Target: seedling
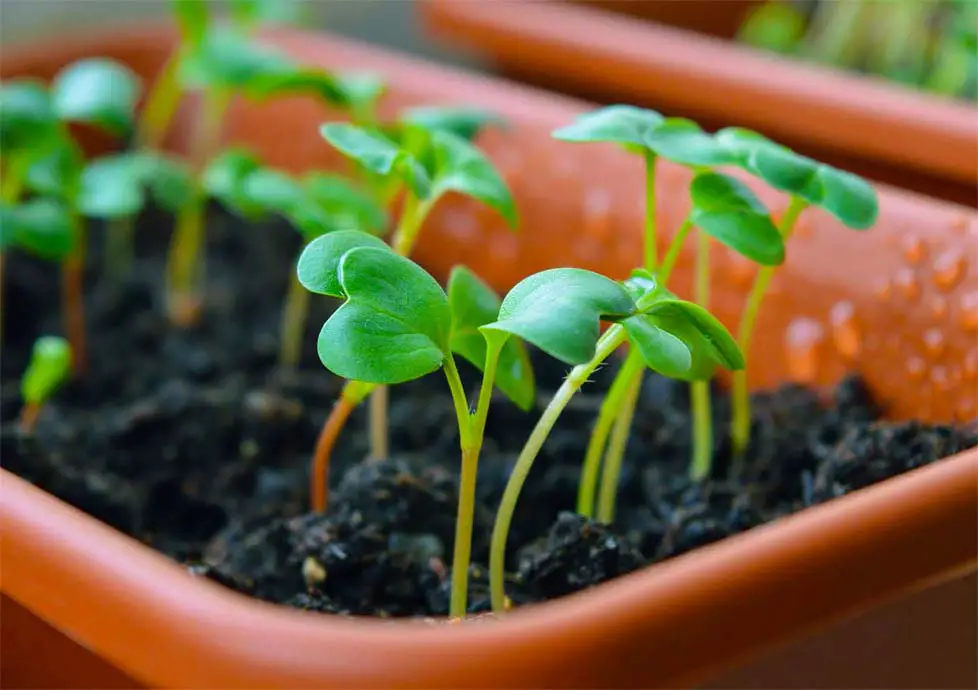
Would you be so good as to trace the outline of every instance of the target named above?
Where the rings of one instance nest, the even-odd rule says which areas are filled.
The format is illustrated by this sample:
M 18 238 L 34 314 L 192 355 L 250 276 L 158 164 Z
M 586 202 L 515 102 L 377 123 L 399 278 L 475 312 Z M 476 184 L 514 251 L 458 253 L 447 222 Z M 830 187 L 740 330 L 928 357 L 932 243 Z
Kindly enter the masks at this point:
M 441 370 L 445 373 L 456 411 L 461 447 L 461 479 L 454 551 L 450 616 L 464 616 L 467 606 L 467 590 L 477 469 L 493 385 L 524 409 L 530 408 L 534 395 L 532 372 L 524 346 L 500 332 L 480 336 L 478 328 L 496 318 L 500 301 L 491 289 L 465 268 L 457 267 L 452 274 L 447 295 L 433 278 L 411 260 L 396 254 L 382 241 L 368 234 L 341 230 L 314 239 L 301 254 L 298 265 L 299 281 L 310 291 L 346 300 L 325 323 L 319 336 L 318 353 L 326 369 L 359 384 L 395 385 Z M 482 370 L 483 376 L 475 412 L 471 412 L 454 357 L 456 351 Z M 325 485 L 325 475 L 316 477 L 319 486 Z
M 878 217 L 878 202 L 875 189 L 860 177 L 802 156 L 752 131 L 740 128 L 729 128 L 717 132 L 715 139 L 735 157 L 737 164 L 772 187 L 790 195 L 788 206 L 781 216 L 778 229 L 783 242 L 787 243 L 802 212 L 810 206 L 817 206 L 830 213 L 848 227 L 855 230 L 869 229 Z M 736 456 L 741 458 L 750 441 L 751 421 L 750 404 L 746 369 L 734 373 L 732 394 L 733 404 L 731 435 Z M 751 338 L 760 306 L 777 266 L 772 264 L 763 266 L 756 276 L 741 318 L 738 333 L 738 344 L 749 360 Z
M 82 297 L 85 242 L 84 226 L 72 201 L 77 194 L 78 174 L 82 152 L 68 130 L 69 123 L 95 127 L 115 135 L 124 135 L 132 125 L 134 106 L 139 94 L 138 77 L 125 66 L 104 58 L 90 58 L 71 64 L 56 75 L 49 89 L 32 79 L 13 80 L 0 87 L 0 146 L 3 152 L 3 202 L 8 205 L 7 219 L 17 227 L 3 233 L 22 246 L 42 234 L 72 237 L 71 252 L 62 258 L 65 327 L 73 348 L 75 369 L 83 371 L 85 362 L 84 325 Z M 24 191 L 31 187 L 42 194 L 50 194 L 68 201 L 60 205 L 33 205 L 18 210 L 16 206 Z M 45 231 L 36 224 L 51 221 L 57 213 L 56 230 Z
M 761 263 L 780 263 L 783 259 L 783 244 L 764 207 L 748 189 L 727 176 L 709 172 L 710 167 L 733 163 L 735 157 L 692 121 L 679 118 L 665 118 L 658 112 L 617 104 L 581 116 L 576 122 L 553 133 L 556 138 L 564 141 L 614 143 L 645 158 L 646 167 L 645 270 L 655 273 L 665 286 L 692 225 L 701 228 L 697 264 L 696 300 L 705 307 L 709 282 L 708 235 Z M 633 349 L 622 365 L 602 405 L 586 453 L 578 499 L 578 512 L 590 518 L 594 513 L 599 469 L 605 454 L 598 518 L 610 522 L 620 467 L 645 367 L 640 353 Z M 655 162 L 661 157 L 697 170 L 691 189 L 692 210 L 673 239 L 661 265 L 657 264 L 655 213 Z M 713 364 L 707 359 L 683 374 L 665 371 L 661 373 L 690 381 L 694 424 L 693 456 L 690 469 L 692 478 L 698 481 L 708 477 L 713 451 L 709 380 L 713 374 Z
M 386 231 L 388 223 L 387 214 L 370 196 L 341 177 L 314 172 L 299 179 L 284 172 L 264 166 L 255 154 L 234 148 L 217 157 L 205 172 L 202 183 L 208 195 L 245 219 L 256 221 L 272 216 L 283 217 L 300 233 L 304 245 L 323 234 L 337 230 L 358 230 L 377 235 Z M 301 357 L 302 337 L 307 319 L 309 292 L 299 284 L 297 274 L 293 269 L 283 310 L 280 338 L 280 365 L 294 369 Z
M 29 364 L 21 383 L 21 395 L 24 403 L 19 421 L 21 432 L 27 434 L 32 433 L 44 404 L 64 382 L 70 374 L 72 366 L 72 351 L 69 343 L 62 338 L 53 336 L 43 336 L 35 342 Z
M 656 283 L 653 274 L 640 268 L 623 284 L 583 269 L 553 269 L 525 278 L 506 295 L 500 308 L 498 320 L 479 329 L 489 338 L 498 333 L 514 335 L 573 367 L 542 414 L 517 459 L 504 492 L 492 534 L 490 557 L 490 583 L 493 610 L 501 611 L 505 609 L 504 572 L 507 534 L 520 492 L 535 459 L 564 408 L 590 375 L 626 340 L 646 365 L 669 375 L 688 375 L 703 362 L 715 362 L 732 370 L 743 366 L 743 358 L 732 337 L 714 317 L 697 305 L 680 300 Z M 634 397 L 636 385 L 630 380 L 624 390 Z M 602 320 L 613 324 L 601 335 L 599 326 Z M 617 475 L 618 468 L 614 467 L 608 473 Z
M 401 213 L 391 241 L 394 252 L 402 256 L 410 255 L 426 217 L 441 198 L 449 192 L 465 194 L 482 202 L 499 212 L 512 228 L 519 222 L 516 209 L 506 185 L 488 159 L 472 144 L 443 125 L 428 129 L 404 120 L 398 126 L 389 130 L 390 136 L 377 130 L 344 123 L 330 123 L 323 126 L 321 132 L 326 141 L 376 179 L 389 199 L 403 192 Z M 373 393 L 370 420 L 371 458 L 380 459 L 388 456 L 386 389 L 366 382 L 349 381 L 321 431 L 314 456 L 311 493 L 313 510 L 324 511 L 326 506 L 326 483 L 319 479 L 327 476 L 332 449 L 351 411 L 369 394 Z M 443 124 L 447 118 L 433 118 Z

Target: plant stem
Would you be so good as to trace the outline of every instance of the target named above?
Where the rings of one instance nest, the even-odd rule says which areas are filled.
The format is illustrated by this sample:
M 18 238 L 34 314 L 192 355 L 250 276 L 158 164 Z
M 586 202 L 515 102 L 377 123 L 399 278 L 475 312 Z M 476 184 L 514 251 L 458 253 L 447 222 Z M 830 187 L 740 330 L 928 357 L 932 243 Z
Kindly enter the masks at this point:
M 0 199 L 6 203 L 13 204 L 17 202 L 22 192 L 24 178 L 30 162 L 29 156 L 23 155 L 15 157 L 8 165 L 0 182 Z M 4 282 L 3 277 L 5 262 L 4 252 L 0 251 L 0 341 L 2 341 L 3 325 L 2 302 L 2 295 Z
M 626 340 L 626 333 L 621 325 L 615 324 L 609 328 L 598 341 L 594 357 L 586 364 L 575 366 L 568 375 L 544 411 L 520 453 L 504 491 L 492 533 L 490 556 L 490 582 L 492 609 L 500 613 L 505 607 L 504 575 L 506 544 L 509 529 L 521 489 L 543 444 L 560 415 L 573 396 L 599 365 L 619 346 Z
M 631 379 L 622 400 L 622 408 L 614 424 L 608 446 L 603 468 L 597 514 L 597 518 L 600 522 L 610 525 L 614 521 L 615 503 L 621 468 L 639 394 L 643 380 L 644 366 Z
M 692 381 L 690 387 L 691 413 L 693 421 L 693 454 L 689 472 L 692 481 L 702 481 L 709 476 L 713 454 L 712 414 L 711 406 L 710 380 Z M 702 307 L 708 310 L 709 296 L 709 261 L 710 237 L 701 230 L 698 234 L 696 271 L 694 299 Z
M 776 267 L 772 266 L 762 266 L 758 272 L 748 297 L 738 330 L 738 344 L 745 358 L 745 366 L 743 370 L 733 372 L 732 383 L 732 416 L 731 437 L 735 459 L 735 475 L 739 473 L 742 463 L 741 457 L 749 444 L 751 415 L 747 376 L 750 344 L 757 315 Z M 792 197 L 779 225 L 779 230 L 785 244 L 790 237 L 798 217 L 807 206 L 807 202 L 798 197 Z
M 591 435 L 585 457 L 578 493 L 577 512 L 587 518 L 593 517 L 601 459 L 606 447 L 609 434 L 616 418 L 621 412 L 624 399 L 634 380 L 640 380 L 644 367 L 644 362 L 637 348 L 632 348 L 618 372 L 602 403 L 596 423 Z
M 179 50 L 175 50 L 168 58 L 150 88 L 136 128 L 137 147 L 152 149 L 158 148 L 166 134 L 181 98 L 181 93 L 178 81 Z
M 369 399 L 369 425 L 370 457 L 372 461 L 381 461 L 388 457 L 389 451 L 389 425 L 388 421 L 389 391 L 388 386 L 377 386 L 372 392 Z
M 310 481 L 310 502 L 312 511 L 324 514 L 327 508 L 328 476 L 331 454 L 339 435 L 349 416 L 368 391 L 365 384 L 354 381 L 348 381 L 321 429 L 315 448 Z
M 38 401 L 25 403 L 21 411 L 18 424 L 21 433 L 27 435 L 33 433 L 38 418 L 42 408 L 42 406 Z
M 178 326 L 185 327 L 193 324 L 199 314 L 200 306 L 199 289 L 204 281 L 204 219 L 206 204 L 203 192 L 198 185 L 192 201 L 180 211 L 171 243 L 167 266 L 168 309 L 171 322 Z M 201 112 L 197 118 L 191 155 L 191 162 L 198 177 L 213 153 L 219 140 L 221 123 L 231 95 L 224 91 L 205 92 Z
M 124 277 L 132 265 L 133 249 L 133 234 L 134 226 L 132 217 L 114 219 L 108 226 L 106 234 L 106 246 L 105 250 L 106 272 L 110 278 L 117 281 Z
M 667 285 L 669 278 L 680 253 L 683 245 L 692 227 L 692 221 L 690 217 L 687 217 L 682 224 L 671 242 L 658 274 L 659 281 L 663 286 Z
M 84 272 L 86 237 L 85 228 L 76 212 L 71 211 L 71 218 L 77 240 L 77 244 L 74 250 L 62 263 L 62 305 L 64 324 L 64 329 L 72 349 L 72 373 L 77 376 L 86 370 L 87 360 L 83 295 L 84 291 Z
M 301 361 L 303 338 L 305 331 L 310 293 L 299 282 L 296 270 L 292 270 L 285 303 L 283 310 L 281 326 L 279 363 L 283 368 L 294 369 Z
M 656 153 L 646 150 L 645 157 L 646 179 L 646 199 L 644 247 L 645 253 L 645 268 L 651 272 L 655 272 L 657 263 L 656 211 L 655 179 Z

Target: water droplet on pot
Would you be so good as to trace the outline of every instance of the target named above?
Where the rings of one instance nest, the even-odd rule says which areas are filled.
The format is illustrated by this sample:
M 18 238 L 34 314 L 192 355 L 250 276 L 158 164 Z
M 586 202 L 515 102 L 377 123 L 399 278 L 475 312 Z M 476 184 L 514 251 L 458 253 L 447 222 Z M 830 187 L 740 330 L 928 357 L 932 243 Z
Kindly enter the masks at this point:
M 964 256 L 956 250 L 949 250 L 935 259 L 933 266 L 934 273 L 933 276 L 934 282 L 939 289 L 946 291 L 953 289 L 961 278 L 964 272 L 965 264 Z
M 973 382 L 978 378 L 978 351 L 971 349 L 965 356 L 962 367 L 963 374 L 966 381 Z
M 960 305 L 961 310 L 960 319 L 960 323 L 963 328 L 968 331 L 974 331 L 978 330 L 978 292 L 972 292 L 965 295 L 962 299 Z
M 956 410 L 957 415 L 960 421 L 970 421 L 973 417 L 975 409 L 975 400 L 973 395 L 967 395 L 959 401 Z
M 936 318 L 942 318 L 946 316 L 948 311 L 948 305 L 946 300 L 941 297 L 936 297 L 932 303 L 932 312 Z
M 907 360 L 906 369 L 909 377 L 913 380 L 921 380 L 926 370 L 926 363 L 920 357 L 912 356 Z
M 821 324 L 813 319 L 807 318 L 799 318 L 791 322 L 786 330 L 784 340 L 786 349 L 789 375 L 794 381 L 801 383 L 811 383 L 815 381 L 818 372 L 819 346 L 826 336 Z
M 861 344 L 861 338 L 859 326 L 855 314 L 855 309 L 851 302 L 844 301 L 834 305 L 830 311 L 830 321 L 832 329 L 832 338 L 837 350 L 846 359 L 853 360 L 858 356 Z
M 945 368 L 941 366 L 936 366 L 931 369 L 930 376 L 931 381 L 937 390 L 941 392 L 946 392 L 950 390 L 951 384 Z
M 891 295 L 891 283 L 889 279 L 883 279 L 877 283 L 874 289 L 874 293 L 877 299 L 881 301 L 887 301 Z
M 934 328 L 928 330 L 924 333 L 923 340 L 924 346 L 929 355 L 934 358 L 938 358 L 944 353 L 945 347 L 945 339 L 943 334 L 940 329 Z
M 594 238 L 602 240 L 608 237 L 611 226 L 611 195 L 607 190 L 599 188 L 592 188 L 585 193 L 584 204 L 584 232 Z
M 918 297 L 920 290 L 919 283 L 915 274 L 912 269 L 907 268 L 899 270 L 894 277 L 894 283 L 896 286 L 908 300 L 913 300 Z
M 908 262 L 912 265 L 916 265 L 920 263 L 924 256 L 924 244 L 920 237 L 912 236 L 907 239 L 905 246 L 904 254 Z

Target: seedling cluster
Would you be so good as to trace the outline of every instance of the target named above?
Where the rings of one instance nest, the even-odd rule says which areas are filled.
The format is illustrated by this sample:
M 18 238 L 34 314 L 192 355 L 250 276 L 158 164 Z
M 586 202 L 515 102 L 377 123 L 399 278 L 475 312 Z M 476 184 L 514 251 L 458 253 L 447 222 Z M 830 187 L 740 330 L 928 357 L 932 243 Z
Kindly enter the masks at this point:
M 533 346 L 571 369 L 548 403 L 519 455 L 502 498 L 491 539 L 490 574 L 493 609 L 505 609 L 504 564 L 508 531 L 523 484 L 560 415 L 593 372 L 621 348 L 628 348 L 599 411 L 582 465 L 577 511 L 612 523 L 621 466 L 646 369 L 690 383 L 693 424 L 692 481 L 709 481 L 715 449 L 708 384 L 719 368 L 734 372 L 732 441 L 737 458 L 748 448 L 751 428 L 746 381 L 751 335 L 765 293 L 801 212 L 818 206 L 854 229 L 868 228 L 878 215 L 875 192 L 864 180 L 797 154 L 749 130 L 729 128 L 710 135 L 692 121 L 620 104 L 599 109 L 554 132 L 561 141 L 614 143 L 645 161 L 644 261 L 622 280 L 577 268 L 555 268 L 525 277 L 502 298 L 464 265 L 453 268 L 445 288 L 410 258 L 430 213 L 448 193 L 466 195 L 497 211 L 515 232 L 520 224 L 516 204 L 502 177 L 473 141 L 484 127 L 506 125 L 490 113 L 474 109 L 425 107 L 404 111 L 394 122 L 381 121 L 376 107 L 384 85 L 370 75 L 338 75 L 304 68 L 252 41 L 252 29 L 276 2 L 231 2 L 231 22 L 215 21 L 202 2 L 179 0 L 174 4 L 183 39 L 151 88 L 138 123 L 133 117 L 140 83 L 124 66 L 97 58 L 66 68 L 50 87 L 26 80 L 4 83 L 0 92 L 0 142 L 3 146 L 2 246 L 65 262 L 66 314 L 80 309 L 85 217 L 110 221 L 105 273 L 111 280 L 128 270 L 133 219 L 149 204 L 169 210 L 176 218 L 167 264 L 167 307 L 175 327 L 191 323 L 199 312 L 206 202 L 212 200 L 245 219 L 282 218 L 301 235 L 302 245 L 283 308 L 280 365 L 293 368 L 300 360 L 310 292 L 343 301 L 319 332 L 317 350 L 324 367 L 347 381 L 317 441 L 311 476 L 311 508 L 326 510 L 329 455 L 352 410 L 370 396 L 371 458 L 387 457 L 387 388 L 441 371 L 446 379 L 459 427 L 461 476 L 452 573 L 451 616 L 465 615 L 478 463 L 494 388 L 523 411 L 532 410 L 537 393 L 527 346 Z M 321 125 L 320 134 L 350 164 L 346 176 L 314 172 L 299 175 L 270 166 L 251 150 L 218 147 L 224 111 L 233 97 L 261 99 L 296 92 L 313 93 L 349 118 Z M 84 356 L 80 315 L 72 317 L 68 341 L 48 336 L 39 340 L 23 383 L 23 427 L 29 431 L 43 403 Z M 709 312 L 710 250 L 713 241 L 727 246 L 760 266 L 735 337 Z M 655 173 L 661 158 L 690 168 L 689 213 L 659 258 Z M 182 92 L 197 91 L 202 97 L 189 157 L 176 157 L 159 149 Z M 135 131 L 131 148 L 88 162 L 66 125 L 77 121 L 121 135 Z M 693 300 L 679 298 L 668 287 L 687 239 L 696 230 Z M 790 203 L 777 220 L 742 179 L 752 176 L 787 194 Z M 457 369 L 457 355 L 482 371 L 480 390 L 470 398 Z

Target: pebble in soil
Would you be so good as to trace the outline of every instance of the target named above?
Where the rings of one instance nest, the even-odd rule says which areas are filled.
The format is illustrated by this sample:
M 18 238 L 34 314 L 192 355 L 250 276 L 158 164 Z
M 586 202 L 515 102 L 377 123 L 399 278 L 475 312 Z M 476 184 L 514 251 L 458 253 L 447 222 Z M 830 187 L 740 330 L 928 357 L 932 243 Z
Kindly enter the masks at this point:
M 324 516 L 306 514 L 309 452 L 341 384 L 319 365 L 313 342 L 331 301 L 314 298 L 302 365 L 291 374 L 276 368 L 277 336 L 282 298 L 298 242 L 285 227 L 245 227 L 216 212 L 208 229 L 208 293 L 203 320 L 190 331 L 171 330 L 162 309 L 162 259 L 169 223 L 160 217 L 143 220 L 134 270 L 122 285 L 101 280 L 97 246 L 93 247 L 86 300 L 91 359 L 86 377 L 65 387 L 45 409 L 32 436 L 18 432 L 19 379 L 36 335 L 59 332 L 57 268 L 15 254 L 7 258 L 4 291 L 0 448 L 3 467 L 185 564 L 192 573 L 254 597 L 315 611 L 388 617 L 443 615 L 448 609 L 459 453 L 453 408 L 444 379 L 434 376 L 393 389 L 390 410 L 392 459 L 366 463 L 365 411 L 355 411 L 334 455 L 330 512 Z M 729 440 L 719 436 L 713 483 L 693 486 L 685 475 L 690 442 L 687 387 L 650 374 L 644 385 L 624 464 L 614 526 L 601 525 L 573 515 L 581 462 L 600 399 L 614 372 L 606 366 L 566 410 L 533 468 L 518 505 L 509 540 L 507 593 L 516 605 L 566 595 L 942 458 L 978 443 L 977 429 L 879 421 L 880 410 L 857 379 L 843 380 L 826 403 L 805 387 L 789 386 L 754 397 L 754 434 L 739 482 L 729 481 Z M 491 409 L 479 472 L 469 609 L 476 612 L 489 609 L 486 563 L 493 516 L 518 451 L 567 368 L 534 352 L 542 403 L 528 415 L 500 400 Z M 714 395 L 716 429 L 725 429 L 730 418 L 727 399 Z M 475 373 L 460 362 L 471 396 L 475 392 Z

